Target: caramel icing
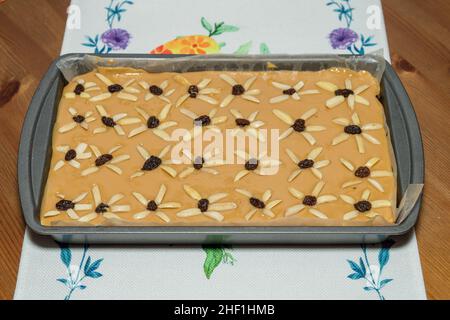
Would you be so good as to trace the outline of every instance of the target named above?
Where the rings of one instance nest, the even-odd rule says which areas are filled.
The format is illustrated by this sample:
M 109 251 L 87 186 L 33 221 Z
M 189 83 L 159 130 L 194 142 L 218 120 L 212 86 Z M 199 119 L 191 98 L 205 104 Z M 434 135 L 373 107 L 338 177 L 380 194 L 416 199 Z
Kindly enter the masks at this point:
M 231 72 L 149 73 L 141 70 L 121 68 L 101 68 L 74 78 L 65 88 L 59 105 L 53 132 L 51 163 L 41 205 L 41 224 L 46 225 L 141 225 L 190 226 L 259 225 L 284 226 L 309 225 L 359 225 L 390 224 L 395 222 L 396 183 L 390 144 L 383 108 L 377 97 L 380 91 L 379 83 L 368 72 L 343 69 L 332 69 L 314 72 L 280 71 L 254 72 Z M 197 135 L 193 122 L 223 132 L 230 128 L 232 136 L 244 133 L 266 143 L 271 137 L 260 134 L 259 129 L 280 129 L 279 159 L 266 158 L 273 155 L 269 142 L 267 153 L 259 153 L 252 160 L 248 149 L 232 152 L 241 161 L 230 164 L 211 159 L 211 151 L 205 150 L 201 157 L 195 156 L 192 149 L 184 152 L 187 162 L 182 164 L 171 161 L 170 152 L 181 140 L 188 144 Z M 176 141 L 169 141 L 173 130 L 184 128 L 190 132 Z M 66 152 L 72 148 L 80 151 L 81 155 L 68 154 L 69 165 L 62 165 Z M 264 174 L 263 169 L 277 167 L 275 174 Z M 96 167 L 94 162 L 103 156 L 104 165 Z

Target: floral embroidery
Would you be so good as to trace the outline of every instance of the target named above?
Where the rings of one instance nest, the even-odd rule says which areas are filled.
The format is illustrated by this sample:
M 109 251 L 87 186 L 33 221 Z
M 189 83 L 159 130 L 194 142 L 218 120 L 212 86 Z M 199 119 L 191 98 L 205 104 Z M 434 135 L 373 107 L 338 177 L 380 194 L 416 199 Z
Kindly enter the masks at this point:
M 70 300 L 73 294 L 77 289 L 84 290 L 88 287 L 82 282 L 87 278 L 97 279 L 103 276 L 98 270 L 103 262 L 103 259 L 99 259 L 94 261 L 89 255 L 86 261 L 86 256 L 88 251 L 89 245 L 84 243 L 82 257 L 79 265 L 72 265 L 72 252 L 68 244 L 61 243 L 57 243 L 60 248 L 60 258 L 62 262 L 65 266 L 67 271 L 67 278 L 58 278 L 57 281 L 61 283 L 67 287 L 69 291 L 67 295 L 65 296 L 65 300 Z
M 283 200 L 273 200 L 268 202 L 272 196 L 271 190 L 267 190 L 263 193 L 261 198 L 258 198 L 249 191 L 244 189 L 235 189 L 235 191 L 249 198 L 249 202 L 253 208 L 245 215 L 245 219 L 248 221 L 259 211 L 263 215 L 271 218 L 275 218 L 275 213 L 271 210 Z
M 355 167 L 350 161 L 343 158 L 340 159 L 341 163 L 350 171 L 354 174 L 355 177 L 359 178 L 359 180 L 353 180 L 346 182 L 342 185 L 342 188 L 345 188 L 357 185 L 363 182 L 366 177 L 368 182 L 381 192 L 385 192 L 383 186 L 374 178 L 383 177 L 390 177 L 394 175 L 391 171 L 383 170 L 371 170 L 373 166 L 377 164 L 380 160 L 379 158 L 375 157 L 368 160 L 363 166 Z
M 371 210 L 374 209 L 387 207 L 391 207 L 392 205 L 391 201 L 387 200 L 379 200 L 369 201 L 370 194 L 371 194 L 369 189 L 365 189 L 362 194 L 360 200 L 356 200 L 350 196 L 346 195 L 340 195 L 340 198 L 347 203 L 353 206 L 353 210 L 350 211 L 344 214 L 343 219 L 347 221 L 355 218 L 362 215 L 368 218 L 373 218 L 381 214 Z
M 161 219 L 167 223 L 170 222 L 170 218 L 160 209 L 165 209 L 180 208 L 181 204 L 177 202 L 170 202 L 162 203 L 167 190 L 166 185 L 162 184 L 159 190 L 157 195 L 154 200 L 150 200 L 144 197 L 141 193 L 135 192 L 132 193 L 135 198 L 146 208 L 146 210 L 135 214 L 133 216 L 134 219 L 145 219 L 148 215 L 153 214 Z
M 100 35 L 96 34 L 94 37 L 86 36 L 87 42 L 82 43 L 83 46 L 93 48 L 95 54 L 109 53 L 112 51 L 125 50 L 128 46 L 131 38 L 131 34 L 127 30 L 119 28 L 113 28 L 116 21 L 121 21 L 123 12 L 124 13 L 128 10 L 124 8 L 127 5 L 133 5 L 133 1 L 127 0 L 124 1 L 112 0 L 106 9 L 106 21 L 109 28 Z
M 51 210 L 44 214 L 44 217 L 53 217 L 62 214 L 64 211 L 71 219 L 75 220 L 80 219 L 76 211 L 86 211 L 92 209 L 92 205 L 88 204 L 81 204 L 80 202 L 86 198 L 88 192 L 86 192 L 77 196 L 74 200 L 67 200 L 63 194 L 57 193 L 56 196 L 60 199 L 55 205 L 56 210 Z
M 379 265 L 371 265 L 368 258 L 367 246 L 364 244 L 360 245 L 364 256 L 359 258 L 359 263 L 351 260 L 347 260 L 350 267 L 353 272 L 346 277 L 349 279 L 353 280 L 366 279 L 366 285 L 362 288 L 368 292 L 372 291 L 376 292 L 380 300 L 385 300 L 385 298 L 381 291 L 387 284 L 394 280 L 391 278 L 386 278 L 382 280 L 382 274 L 386 265 L 389 261 L 390 256 L 389 252 L 391 248 L 395 243 L 393 239 L 388 239 L 381 244 L 381 247 L 378 253 L 378 261 Z
M 322 174 L 319 169 L 326 166 L 330 164 L 329 160 L 314 161 L 319 156 L 323 149 L 322 146 L 314 149 L 307 155 L 305 159 L 301 160 L 289 149 L 286 149 L 286 152 L 292 161 L 299 168 L 292 172 L 288 179 L 289 182 L 293 181 L 301 172 L 305 170 L 310 169 L 314 176 L 320 180 L 322 178 Z
M 294 188 L 289 188 L 289 192 L 297 199 L 301 200 L 301 203 L 290 207 L 286 210 L 285 215 L 287 217 L 299 214 L 302 211 L 306 208 L 308 208 L 308 212 L 321 219 L 328 219 L 327 215 L 317 209 L 317 206 L 324 203 L 327 203 L 338 200 L 334 195 L 324 195 L 320 196 L 320 192 L 321 192 L 325 184 L 323 181 L 319 181 L 312 190 L 311 194 L 307 195 Z
M 94 184 L 92 188 L 92 193 L 94 201 L 95 207 L 95 211 L 84 216 L 79 219 L 80 222 L 89 222 L 95 219 L 100 215 L 104 218 L 109 219 L 117 219 L 121 220 L 122 218 L 115 213 L 127 212 L 131 210 L 129 205 L 114 205 L 125 197 L 123 194 L 114 194 L 107 202 L 103 202 L 100 190 L 98 186 Z
M 333 119 L 333 122 L 344 127 L 343 132 L 336 137 L 332 140 L 332 145 L 336 145 L 340 143 L 349 139 L 353 135 L 356 141 L 358 150 L 361 153 L 365 153 L 365 149 L 364 145 L 363 138 L 370 142 L 374 144 L 381 144 L 378 140 L 367 132 L 368 131 L 380 129 L 383 127 L 381 124 L 375 123 L 369 123 L 362 126 L 360 120 L 356 113 L 353 113 L 351 117 L 351 121 L 347 119 L 343 118 L 339 118 Z
M 310 132 L 314 132 L 323 131 L 327 129 L 323 126 L 313 125 L 306 125 L 306 121 L 314 115 L 317 111 L 317 109 L 313 108 L 304 113 L 300 118 L 294 120 L 290 115 L 278 109 L 273 109 L 272 112 L 282 121 L 291 126 L 279 136 L 279 141 L 287 137 L 295 131 L 301 134 L 310 145 L 314 145 L 316 143 L 316 139 L 312 135 Z
M 219 211 L 226 211 L 231 210 L 237 208 L 237 205 L 233 202 L 216 203 L 220 200 L 228 196 L 228 193 L 219 193 L 213 194 L 207 197 L 202 197 L 198 191 L 188 185 L 184 185 L 183 187 L 185 191 L 193 200 L 197 201 L 197 207 L 183 210 L 177 213 L 177 216 L 185 218 L 200 215 L 204 215 L 220 222 L 224 220 L 224 216 Z
M 376 45 L 376 43 L 372 42 L 373 36 L 366 37 L 362 34 L 359 35 L 350 28 L 353 21 L 353 12 L 356 8 L 351 7 L 350 0 L 334 0 L 327 2 L 327 6 L 336 8 L 332 11 L 337 12 L 339 21 L 345 21 L 346 27 L 337 28 L 331 31 L 328 37 L 330 41 L 330 44 L 333 49 L 347 50 L 352 54 L 364 55 L 367 47 L 371 47 Z M 360 39 L 360 45 L 356 44 Z

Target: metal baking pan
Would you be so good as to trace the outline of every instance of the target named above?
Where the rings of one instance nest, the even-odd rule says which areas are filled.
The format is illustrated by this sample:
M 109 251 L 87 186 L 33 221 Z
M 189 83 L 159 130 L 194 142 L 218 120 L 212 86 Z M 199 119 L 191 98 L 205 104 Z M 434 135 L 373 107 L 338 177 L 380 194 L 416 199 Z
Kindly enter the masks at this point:
M 270 244 L 301 244 L 372 243 L 380 242 L 391 236 L 404 234 L 412 229 L 418 218 L 421 202 L 421 194 L 409 215 L 401 223 L 390 226 L 360 226 L 316 227 L 300 226 L 278 227 L 249 227 L 245 226 L 229 227 L 179 227 L 169 226 L 155 227 L 151 226 L 135 227 L 50 227 L 41 225 L 39 216 L 41 198 L 45 185 L 50 163 L 52 130 L 61 94 L 66 81 L 61 71 L 57 66 L 69 61 L 78 63 L 78 71 L 85 72 L 89 71 L 89 66 L 83 66 L 84 54 L 67 54 L 54 61 L 38 87 L 27 112 L 22 131 L 18 159 L 18 172 L 20 199 L 23 212 L 27 224 L 35 233 L 52 236 L 57 241 L 76 243 L 86 242 L 93 243 L 112 243 L 195 244 L 202 243 L 219 244 Z M 384 107 L 397 163 L 398 188 L 399 200 L 409 184 L 424 184 L 424 165 L 422 141 L 415 113 L 405 89 L 392 67 L 386 61 L 386 67 L 381 80 L 381 92 L 380 99 Z M 244 69 L 251 62 L 253 69 L 264 68 L 265 62 L 275 61 L 278 68 L 292 70 L 292 65 L 301 58 L 303 62 L 301 69 L 314 71 L 337 65 L 336 58 L 325 56 L 273 56 L 259 57 L 257 64 L 249 58 L 228 56 L 227 69 L 237 68 Z M 176 60 L 169 60 L 175 56 L 124 54 L 116 55 L 98 56 L 103 58 L 126 59 L 136 59 L 158 61 L 165 59 L 160 71 L 187 71 L 184 65 Z M 206 59 L 196 59 L 201 63 L 190 65 L 189 71 L 217 68 L 217 60 L 213 57 Z M 369 71 L 377 66 L 369 64 L 358 67 Z

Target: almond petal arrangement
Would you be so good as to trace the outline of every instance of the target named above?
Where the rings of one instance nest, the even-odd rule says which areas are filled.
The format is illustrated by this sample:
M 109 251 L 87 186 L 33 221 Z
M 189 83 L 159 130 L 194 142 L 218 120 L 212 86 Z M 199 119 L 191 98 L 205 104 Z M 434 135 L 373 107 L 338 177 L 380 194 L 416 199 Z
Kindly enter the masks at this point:
M 189 118 L 193 120 L 194 127 L 189 131 L 189 133 L 183 136 L 183 141 L 188 141 L 194 139 L 202 133 L 202 130 L 198 130 L 201 128 L 204 128 L 215 131 L 219 133 L 221 132 L 217 125 L 223 123 L 227 121 L 227 116 L 221 116 L 215 117 L 216 113 L 217 113 L 217 109 L 213 109 L 207 114 L 199 115 L 187 109 L 181 108 L 178 110 L 183 114 Z
M 153 214 L 162 220 L 167 223 L 171 221 L 169 217 L 161 210 L 168 209 L 180 208 L 181 204 L 177 202 L 168 202 L 162 203 L 167 190 L 167 187 L 163 184 L 162 184 L 154 200 L 150 200 L 140 193 L 136 192 L 132 193 L 135 198 L 145 207 L 145 210 L 137 213 L 133 215 L 133 218 L 137 220 L 143 219 L 152 214 Z
M 123 174 L 122 173 L 122 169 L 116 165 L 131 158 L 128 154 L 124 154 L 116 156 L 112 155 L 123 147 L 119 145 L 112 148 L 106 153 L 102 153 L 98 147 L 94 145 L 88 145 L 96 157 L 94 164 L 90 167 L 82 171 L 81 174 L 83 176 L 87 176 L 94 173 L 98 172 L 102 168 L 104 167 L 110 170 L 119 175 Z
M 229 93 L 220 104 L 221 108 L 227 107 L 236 97 L 240 97 L 251 102 L 260 103 L 260 100 L 256 96 L 262 92 L 258 89 L 249 89 L 257 78 L 256 76 L 247 79 L 243 85 L 240 84 L 230 76 L 226 74 L 221 74 L 218 76 L 232 87 L 230 95 Z
M 180 75 L 176 75 L 173 79 L 186 87 L 186 93 L 179 98 L 176 103 L 175 107 L 177 108 L 181 106 L 184 102 L 190 98 L 193 99 L 198 99 L 206 102 L 210 104 L 214 105 L 218 104 L 218 101 L 211 97 L 211 95 L 220 93 L 220 91 L 216 89 L 212 88 L 206 88 L 211 81 L 212 80 L 206 78 L 195 84 L 190 83 L 186 78 Z
M 64 154 L 64 159 L 57 161 L 53 169 L 55 171 L 60 169 L 67 163 L 76 169 L 80 169 L 81 165 L 77 160 L 83 160 L 88 159 L 93 155 L 89 152 L 85 152 L 88 146 L 86 143 L 79 143 L 75 148 L 71 148 L 71 147 L 67 145 L 57 146 L 55 150 Z
M 183 149 L 183 153 L 188 159 L 192 164 L 192 165 L 180 172 L 178 176 L 183 179 L 189 176 L 195 172 L 202 172 L 214 175 L 218 175 L 220 172 L 212 167 L 222 166 L 226 163 L 223 160 L 215 158 L 215 154 L 217 154 L 219 150 L 214 150 L 206 152 L 203 156 L 199 155 L 193 155 L 188 149 Z
M 163 148 L 158 155 L 151 155 L 148 150 L 141 145 L 137 145 L 137 150 L 141 156 L 144 160 L 144 163 L 139 171 L 138 171 L 131 176 L 132 179 L 138 177 L 143 176 L 147 172 L 155 170 L 159 168 L 161 169 L 172 177 L 175 178 L 177 175 L 177 171 L 168 165 L 172 163 L 170 160 L 163 160 L 164 157 L 169 153 L 171 146 L 169 145 Z
M 384 189 L 380 182 L 374 178 L 387 177 L 392 177 L 393 175 L 392 171 L 382 170 L 371 170 L 381 159 L 377 157 L 373 157 L 367 161 L 363 166 L 356 167 L 348 160 L 341 158 L 340 161 L 344 166 L 347 169 L 353 173 L 355 177 L 360 178 L 357 180 L 353 180 L 346 182 L 342 185 L 342 188 L 346 188 L 354 186 L 359 184 L 363 182 L 363 179 L 367 179 L 368 182 L 380 192 L 384 192 Z
M 152 84 L 154 85 L 152 85 L 147 82 L 143 80 L 139 82 L 139 84 L 143 89 L 148 91 L 145 96 L 143 100 L 148 101 L 155 97 L 156 97 L 164 102 L 171 105 L 171 101 L 167 98 L 170 97 L 176 90 L 174 89 L 166 90 L 169 84 L 169 80 L 165 80 L 159 85 Z
M 300 100 L 302 95 L 319 94 L 319 90 L 312 89 L 310 90 L 306 90 L 300 91 L 305 85 L 303 81 L 299 81 L 294 85 L 292 86 L 288 84 L 277 82 L 272 82 L 272 85 L 276 88 L 282 90 L 281 95 L 271 98 L 269 102 L 272 104 L 280 103 L 287 100 L 291 98 L 294 100 Z
M 60 199 L 55 205 L 55 210 L 51 210 L 43 214 L 46 217 L 52 217 L 57 216 L 65 212 L 69 218 L 73 220 L 78 220 L 79 218 L 77 211 L 85 211 L 93 209 L 91 204 L 85 204 L 79 203 L 85 199 L 88 193 L 84 192 L 76 197 L 72 200 L 68 200 L 63 194 L 57 193 L 56 197 Z
M 72 92 L 68 92 L 63 96 L 67 99 L 74 99 L 78 96 L 82 98 L 87 99 L 91 98 L 91 94 L 89 92 L 100 90 L 102 90 L 97 85 L 95 82 L 87 82 L 83 79 L 80 79 L 76 80 L 76 85 Z
M 272 196 L 272 192 L 269 189 L 264 192 L 260 198 L 253 195 L 250 191 L 243 189 L 235 189 L 235 191 L 247 197 L 251 206 L 254 207 L 244 216 L 247 221 L 251 220 L 254 215 L 259 212 L 264 216 L 271 218 L 275 218 L 275 214 L 272 209 L 283 201 L 279 200 L 273 200 L 269 202 Z
M 286 152 L 294 164 L 298 166 L 298 169 L 294 170 L 288 178 L 288 181 L 291 182 L 296 178 L 305 170 L 310 170 L 317 179 L 321 180 L 323 176 L 319 169 L 329 165 L 330 164 L 330 160 L 315 161 L 318 156 L 319 156 L 323 149 L 322 147 L 317 147 L 309 152 L 305 159 L 301 160 L 295 155 L 293 151 L 287 148 Z
M 240 180 L 252 172 L 258 175 L 264 176 L 273 174 L 273 171 L 277 169 L 281 165 L 281 161 L 268 157 L 266 152 L 262 152 L 257 156 L 251 156 L 246 152 L 242 150 L 238 150 L 234 153 L 243 161 L 245 161 L 244 165 L 244 169 L 240 171 L 236 174 L 234 178 L 234 183 Z
M 130 138 L 140 134 L 148 130 L 158 137 L 166 141 L 170 141 L 172 137 L 164 130 L 177 125 L 178 123 L 174 121 L 169 121 L 163 122 L 167 117 L 171 108 L 171 104 L 166 104 L 162 109 L 157 116 L 151 115 L 141 108 L 137 107 L 135 109 L 144 120 L 145 124 L 138 127 L 130 131 L 127 138 Z
M 360 95 L 362 93 L 370 87 L 369 85 L 362 85 L 353 90 L 352 89 L 352 83 L 350 79 L 345 79 L 345 88 L 341 89 L 336 85 L 330 82 L 322 81 L 317 82 L 316 85 L 321 88 L 327 91 L 334 93 L 335 96 L 327 100 L 325 104 L 328 108 L 333 108 L 337 106 L 346 101 L 349 108 L 352 110 L 354 109 L 356 103 L 358 103 L 366 106 L 370 105 L 369 101 Z
M 85 130 L 88 130 L 89 126 L 87 125 L 91 122 L 96 120 L 93 116 L 92 118 L 93 112 L 89 111 L 87 112 L 83 115 L 79 114 L 77 110 L 73 107 L 69 107 L 68 110 L 72 118 L 72 121 L 64 125 L 58 129 L 59 134 L 60 133 L 65 133 L 70 131 L 74 129 L 79 126 Z
M 391 207 L 392 205 L 391 201 L 387 200 L 377 200 L 371 201 L 369 200 L 371 193 L 369 189 L 365 189 L 362 193 L 360 200 L 356 200 L 350 196 L 346 195 L 340 195 L 340 198 L 345 202 L 353 206 L 353 210 L 350 211 L 344 214 L 343 219 L 346 221 L 354 219 L 360 215 L 364 216 L 371 219 L 376 217 L 380 215 L 380 213 L 374 211 L 373 209 Z
M 121 125 L 129 125 L 139 123 L 142 121 L 138 118 L 127 118 L 127 113 L 119 113 L 113 116 L 109 115 L 105 109 L 102 105 L 96 105 L 96 109 L 101 117 L 101 121 L 104 126 L 93 129 L 93 134 L 106 133 L 108 128 L 113 128 L 117 134 L 121 136 L 126 135 Z
M 136 79 L 131 79 L 121 85 L 122 84 L 115 83 L 106 76 L 100 73 L 95 73 L 96 77 L 102 82 L 106 85 L 107 92 L 104 92 L 90 98 L 89 101 L 93 102 L 97 102 L 105 100 L 111 98 L 115 93 L 118 99 L 120 99 L 134 102 L 138 100 L 138 98 L 135 94 L 141 93 L 138 88 L 132 86 Z

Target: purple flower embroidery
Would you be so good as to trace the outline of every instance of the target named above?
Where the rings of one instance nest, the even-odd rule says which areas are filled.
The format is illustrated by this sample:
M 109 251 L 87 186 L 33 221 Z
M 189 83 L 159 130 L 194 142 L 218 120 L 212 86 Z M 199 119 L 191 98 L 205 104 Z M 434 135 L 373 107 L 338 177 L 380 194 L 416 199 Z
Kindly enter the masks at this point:
M 104 32 L 101 37 L 103 43 L 113 50 L 115 50 L 126 49 L 129 43 L 131 36 L 126 30 L 118 28 L 113 28 Z
M 354 31 L 349 28 L 337 28 L 339 29 L 335 29 L 330 33 L 329 38 L 333 49 L 346 49 L 349 47 L 358 40 L 358 35 Z

